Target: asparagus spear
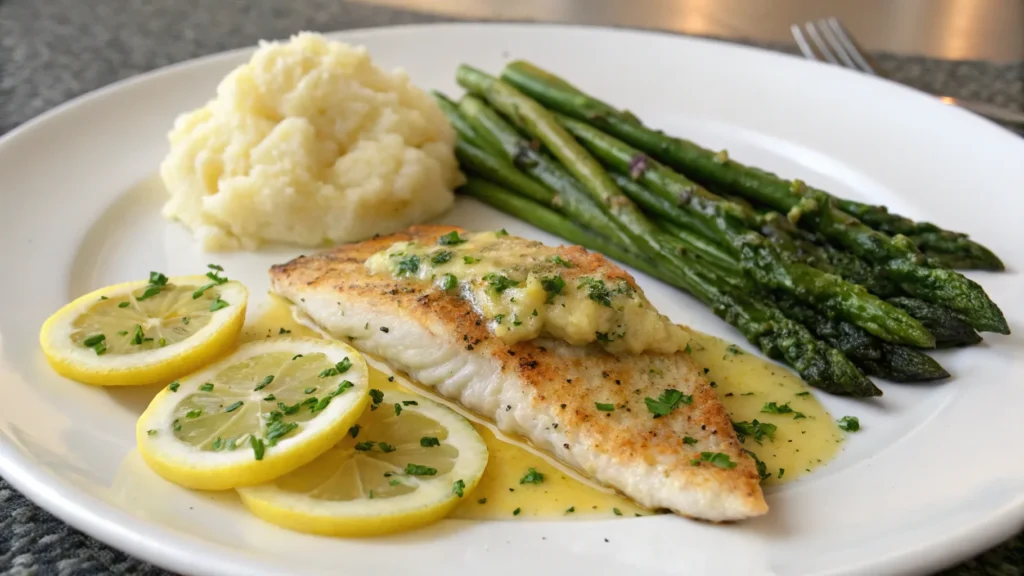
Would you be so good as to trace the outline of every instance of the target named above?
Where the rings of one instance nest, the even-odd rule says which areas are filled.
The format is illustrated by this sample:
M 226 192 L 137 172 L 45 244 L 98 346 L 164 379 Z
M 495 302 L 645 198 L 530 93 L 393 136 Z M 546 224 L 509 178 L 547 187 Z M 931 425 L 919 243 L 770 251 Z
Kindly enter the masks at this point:
M 734 249 L 744 271 L 765 289 L 782 291 L 821 310 L 831 317 L 837 316 L 863 328 L 881 339 L 896 343 L 928 348 L 935 346 L 934 338 L 923 325 L 904 311 L 872 295 L 864 288 L 795 260 L 785 258 L 760 234 L 750 229 L 759 227 L 759 217 L 742 206 L 726 201 L 657 162 L 646 158 L 637 150 L 584 123 L 560 115 L 557 119 L 593 154 L 615 171 L 637 177 L 651 192 L 659 194 L 664 200 L 674 201 L 692 213 L 714 225 L 723 240 Z
M 686 140 L 671 137 L 642 125 L 631 115 L 626 115 L 606 104 L 587 95 L 563 81 L 527 63 L 518 62 L 506 67 L 503 75 L 507 80 L 553 109 L 596 126 L 700 180 L 787 213 L 802 226 L 817 232 L 869 262 L 884 267 L 889 275 L 909 294 L 956 311 L 977 330 L 1009 334 L 1009 328 L 1002 313 L 977 284 L 961 275 L 925 258 L 910 239 L 900 235 L 892 237 L 871 228 L 835 206 L 832 197 L 799 181 L 788 181 L 768 172 L 730 160 L 727 153 L 708 150 Z
M 532 143 L 525 140 L 510 124 L 478 98 L 467 96 L 460 99 L 457 112 L 470 125 L 481 140 L 488 142 L 489 148 L 558 194 L 556 201 L 564 213 L 568 214 L 584 226 L 593 229 L 600 229 L 612 241 L 621 245 L 627 245 L 632 241 L 609 215 L 597 208 L 594 201 L 575 178 L 556 161 L 534 147 Z M 534 197 L 538 201 L 549 205 L 553 202 Z M 515 185 L 508 185 L 514 190 L 519 190 Z
M 435 90 L 431 94 L 439 108 L 445 115 L 453 127 L 456 131 L 458 138 L 486 151 L 493 153 L 499 152 L 498 148 L 489 140 L 482 139 L 470 124 L 467 119 L 462 116 L 458 109 L 458 105 L 444 94 Z
M 838 351 L 814 339 L 803 326 L 789 320 L 776 309 L 715 283 L 710 274 L 700 274 L 691 269 L 660 266 L 631 249 L 623 248 L 590 231 L 583 229 L 563 216 L 532 201 L 475 177 L 470 177 L 460 192 L 474 197 L 544 230 L 587 248 L 607 255 L 654 277 L 688 291 L 711 308 L 715 313 L 738 329 L 750 341 L 770 357 L 788 362 L 811 385 L 832 393 L 863 397 L 881 395 L 881 391 L 867 379 Z
M 541 184 L 535 181 L 516 169 L 511 163 L 503 157 L 491 153 L 465 140 L 461 136 L 456 140 L 455 152 L 460 165 L 486 177 L 491 180 L 517 190 L 535 200 L 539 202 L 548 203 L 555 201 L 556 194 Z
M 970 326 L 949 309 L 913 298 L 900 296 L 887 299 L 889 302 L 902 308 L 919 320 L 935 335 L 937 347 L 942 348 L 957 347 L 973 345 L 982 342 L 982 337 Z

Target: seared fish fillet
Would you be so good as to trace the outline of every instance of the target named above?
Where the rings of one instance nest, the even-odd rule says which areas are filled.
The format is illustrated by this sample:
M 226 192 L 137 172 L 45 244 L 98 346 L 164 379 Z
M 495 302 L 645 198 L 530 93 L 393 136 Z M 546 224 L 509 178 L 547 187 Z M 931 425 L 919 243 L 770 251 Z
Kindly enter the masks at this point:
M 432 242 L 455 227 L 411 227 L 407 232 L 340 247 L 314 256 L 302 257 L 270 269 L 272 289 L 298 306 L 325 330 L 369 354 L 376 355 L 442 395 L 491 420 L 506 434 L 521 436 L 556 459 L 649 508 L 667 508 L 681 515 L 714 521 L 738 520 L 767 513 L 754 461 L 741 449 L 723 406 L 686 353 L 613 356 L 597 346 L 576 347 L 555 339 L 535 339 L 508 346 L 492 335 L 468 301 L 429 285 L 368 274 L 363 264 L 368 257 L 398 241 Z M 671 388 L 693 397 L 691 405 L 682 404 L 667 416 L 655 418 L 644 402 Z M 609 264 L 602 256 L 574 247 L 562 249 L 566 258 L 583 267 Z M 597 403 L 615 405 L 612 412 L 598 410 Z

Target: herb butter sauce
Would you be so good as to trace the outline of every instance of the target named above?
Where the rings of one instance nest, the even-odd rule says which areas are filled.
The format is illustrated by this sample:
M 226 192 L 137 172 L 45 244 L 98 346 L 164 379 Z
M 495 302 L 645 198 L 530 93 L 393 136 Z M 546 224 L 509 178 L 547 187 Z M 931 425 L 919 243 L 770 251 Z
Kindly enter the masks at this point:
M 759 422 L 762 433 L 759 441 L 754 434 L 745 435 L 743 446 L 755 454 L 765 465 L 767 485 L 789 482 L 827 463 L 840 450 L 844 436 L 832 418 L 801 380 L 784 368 L 743 351 L 728 342 L 697 332 L 691 332 L 690 351 L 697 365 L 707 369 L 706 378 L 713 383 L 718 395 L 737 424 Z M 470 412 L 469 417 L 489 447 L 489 463 L 480 484 L 450 516 L 459 518 L 489 520 L 628 518 L 653 513 L 610 491 L 592 485 L 535 453 L 514 439 L 496 434 Z M 285 336 L 320 337 L 317 332 L 295 320 L 292 307 L 283 299 L 273 297 L 260 316 L 244 328 L 242 339 L 248 341 Z M 397 380 L 370 366 L 371 387 L 383 390 L 404 389 Z M 771 437 L 764 433 L 765 423 L 776 426 Z M 776 412 L 763 412 L 764 407 L 774 401 Z M 432 395 L 412 383 L 412 391 Z
M 543 335 L 562 339 L 575 346 L 598 342 L 612 353 L 639 353 L 645 351 L 669 353 L 683 349 L 690 338 L 687 332 L 664 317 L 650 304 L 630 277 L 605 259 L 579 248 L 553 248 L 499 231 L 461 234 L 453 232 L 440 237 L 437 243 L 428 245 L 411 242 L 399 242 L 368 258 L 366 265 L 371 274 L 388 274 L 396 278 L 435 283 L 438 289 L 454 292 L 467 299 L 488 322 L 489 330 L 508 344 L 533 339 Z

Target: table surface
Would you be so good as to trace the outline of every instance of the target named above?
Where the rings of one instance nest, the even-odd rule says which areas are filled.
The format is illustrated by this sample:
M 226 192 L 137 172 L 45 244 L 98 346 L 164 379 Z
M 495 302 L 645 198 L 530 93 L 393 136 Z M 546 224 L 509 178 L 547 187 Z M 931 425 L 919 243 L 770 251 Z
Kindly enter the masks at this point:
M 254 44 L 260 39 L 286 37 L 299 30 L 329 30 L 438 21 L 452 18 L 339 0 L 148 0 L 0 0 L 0 135 L 60 103 L 120 79 L 194 57 Z M 20 495 L 0 479 L 0 574 L 121 574 L 144 575 L 166 573 L 108 547 L 67 526 Z M 955 61 L 878 52 L 879 62 L 894 79 L 930 91 L 986 101 L 1024 111 L 1024 54 L 1009 62 Z M 954 576 L 979 575 L 1024 576 L 1024 536 L 1020 536 L 946 573 Z M 744 40 L 771 49 L 793 51 L 789 43 L 756 41 Z

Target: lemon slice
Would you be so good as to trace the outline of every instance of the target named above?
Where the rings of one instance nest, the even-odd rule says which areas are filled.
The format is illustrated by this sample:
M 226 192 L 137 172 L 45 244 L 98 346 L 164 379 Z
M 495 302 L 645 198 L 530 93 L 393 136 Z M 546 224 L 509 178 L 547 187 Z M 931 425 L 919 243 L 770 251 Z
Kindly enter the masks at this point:
M 469 422 L 448 408 L 428 399 L 403 393 L 371 391 L 374 403 L 350 431 L 347 437 L 311 463 L 270 483 L 238 490 L 244 504 L 256 515 L 274 524 L 299 531 L 324 535 L 359 537 L 378 535 L 412 529 L 440 520 L 476 487 L 487 464 L 488 454 L 485 443 Z
M 137 422 L 136 433 L 139 452 L 148 465 L 163 478 L 189 488 L 219 490 L 267 482 L 312 461 L 339 441 L 369 404 L 367 367 L 360 353 L 338 341 L 301 338 L 282 338 L 243 345 L 226 358 L 168 386 L 157 395 Z
M 248 292 L 240 283 L 223 280 L 218 284 L 203 276 L 167 277 L 154 272 L 150 280 L 120 284 L 100 289 L 79 298 L 59 310 L 43 324 L 39 341 L 50 365 L 61 375 L 86 383 L 111 386 L 149 384 L 168 381 L 190 372 L 224 354 L 233 347 L 244 322 Z

